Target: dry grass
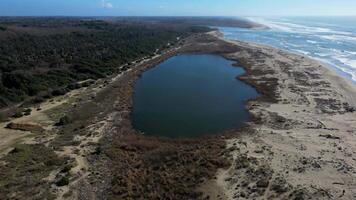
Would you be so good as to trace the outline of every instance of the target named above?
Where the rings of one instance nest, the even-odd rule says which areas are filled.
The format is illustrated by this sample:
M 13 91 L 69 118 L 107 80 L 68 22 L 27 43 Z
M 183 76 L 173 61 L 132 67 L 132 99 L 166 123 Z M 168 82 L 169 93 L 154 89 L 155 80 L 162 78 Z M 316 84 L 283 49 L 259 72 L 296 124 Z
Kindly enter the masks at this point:
M 113 177 L 111 185 L 111 199 L 199 199 L 203 195 L 196 191 L 197 186 L 207 180 L 213 178 L 218 168 L 226 167 L 227 163 L 222 156 L 225 146 L 224 140 L 215 138 L 200 140 L 173 140 L 142 136 L 135 134 L 130 134 L 123 137 L 114 138 L 114 143 L 103 151 L 109 157 L 112 164 L 111 169 Z

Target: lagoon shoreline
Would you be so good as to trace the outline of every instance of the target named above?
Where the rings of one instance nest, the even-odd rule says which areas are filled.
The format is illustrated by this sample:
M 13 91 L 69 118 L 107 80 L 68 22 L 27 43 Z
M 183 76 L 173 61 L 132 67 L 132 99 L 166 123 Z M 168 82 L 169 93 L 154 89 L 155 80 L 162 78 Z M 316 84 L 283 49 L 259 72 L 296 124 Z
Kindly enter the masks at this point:
M 267 83 L 268 92 L 269 100 L 253 100 L 248 103 L 249 110 L 258 120 L 251 123 L 249 127 L 255 130 L 253 136 L 244 134 L 241 138 L 227 140 L 228 148 L 232 149 L 233 165 L 227 170 L 223 170 L 219 172 L 218 184 L 224 189 L 229 200 L 237 196 L 244 198 L 290 198 L 291 194 L 318 199 L 327 199 L 331 198 L 348 199 L 355 199 L 355 162 L 356 102 L 356 86 L 319 62 L 304 56 L 291 53 L 271 47 L 245 42 L 225 40 L 219 33 L 215 32 L 210 34 L 222 40 L 240 47 L 242 51 L 227 55 L 229 59 L 241 61 L 247 72 L 241 79 L 256 87 L 259 92 L 266 94 L 261 87 Z M 251 173 L 250 170 L 265 171 L 261 174 Z M 242 167 L 239 162 L 246 162 L 247 159 L 250 164 Z M 277 191 L 272 188 L 279 185 Z M 287 192 L 291 187 L 294 192 Z M 245 184 L 245 188 L 240 186 Z
M 356 118 L 355 107 L 356 91 L 354 86 L 314 60 L 301 56 L 270 47 L 250 43 L 226 40 L 217 32 L 210 33 L 197 35 L 187 38 L 182 46 L 173 51 L 161 61 L 175 55 L 187 53 L 206 54 L 217 54 L 235 62 L 245 69 L 246 73 L 238 78 L 253 86 L 263 95 L 259 98 L 248 101 L 247 107 L 254 119 L 245 126 L 238 130 L 231 130 L 219 135 L 198 140 L 176 141 L 140 136 L 142 144 L 153 139 L 158 143 L 174 143 L 180 145 L 175 151 L 181 153 L 196 146 L 192 149 L 200 148 L 194 154 L 206 159 L 212 168 L 199 167 L 203 174 L 186 173 L 186 169 L 195 167 L 190 165 L 180 165 L 179 175 L 183 177 L 203 175 L 205 181 L 201 182 L 196 180 L 176 182 L 177 186 L 195 184 L 202 198 L 209 196 L 210 199 L 259 198 L 281 199 L 302 197 L 307 198 L 328 199 L 333 196 L 342 199 L 352 199 L 355 194 L 354 162 L 353 152 L 356 152 L 355 145 L 356 124 L 352 119 Z M 140 73 L 158 64 L 154 62 L 137 68 L 134 77 L 138 77 Z M 126 90 L 127 103 L 131 101 L 134 83 L 137 78 L 133 78 L 130 86 Z M 171 174 L 167 177 L 160 178 L 170 180 L 177 172 L 168 168 L 159 172 Z M 205 173 L 214 169 L 218 170 L 217 174 Z M 163 197 L 168 197 L 171 189 L 163 193 Z M 184 159 L 195 159 L 192 153 Z M 117 135 L 120 139 L 124 133 L 120 131 Z M 124 124 L 128 125 L 131 119 L 127 118 Z M 207 145 L 212 145 L 216 147 L 206 149 Z M 126 111 L 131 111 L 129 103 Z M 145 158 L 145 153 L 137 153 Z M 148 177 L 155 176 L 153 171 Z M 137 134 L 136 130 L 131 130 L 133 134 Z M 191 191 L 188 187 L 185 191 Z
M 267 46 L 224 39 L 218 31 L 208 33 L 195 35 L 182 39 L 179 44 L 161 54 L 141 61 L 120 75 L 99 81 L 87 88 L 72 92 L 57 100 L 55 105 L 35 112 L 35 117 L 29 116 L 16 122 L 34 122 L 56 133 L 77 131 L 73 141 L 80 144 L 65 143 L 55 149 L 58 155 L 71 157 L 74 167 L 70 170 L 71 180 L 68 186 L 52 189 L 59 199 L 68 196 L 73 199 L 135 199 L 139 198 L 152 199 L 162 198 L 181 199 L 250 199 L 290 199 L 297 198 L 328 199 L 332 198 L 351 199 L 356 195 L 356 180 L 355 176 L 356 156 L 356 90 L 354 86 L 314 60 Z M 146 136 L 133 128 L 131 123 L 132 101 L 135 83 L 142 73 L 173 56 L 186 53 L 205 54 L 216 54 L 233 61 L 239 66 L 245 69 L 246 73 L 237 78 L 256 88 L 262 96 L 248 101 L 246 105 L 252 117 L 251 121 L 238 130 L 230 130 L 218 135 L 193 139 L 177 140 Z M 57 113 L 64 113 L 70 117 L 76 117 L 75 123 L 56 128 L 52 126 L 62 116 Z M 44 144 L 52 140 L 55 135 L 51 134 L 25 141 L 31 144 L 36 143 Z

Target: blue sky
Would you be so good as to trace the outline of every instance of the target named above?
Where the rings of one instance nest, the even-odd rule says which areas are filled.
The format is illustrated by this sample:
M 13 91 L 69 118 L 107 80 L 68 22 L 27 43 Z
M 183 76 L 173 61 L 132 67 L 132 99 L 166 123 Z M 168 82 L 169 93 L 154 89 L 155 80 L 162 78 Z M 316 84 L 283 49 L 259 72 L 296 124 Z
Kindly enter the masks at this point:
M 32 16 L 43 15 L 47 16 L 54 15 L 85 16 L 126 16 L 130 15 L 139 16 L 154 16 L 158 15 L 169 16 L 178 16 L 182 15 L 197 16 L 255 16 L 278 15 L 356 15 L 356 0 L 0 0 L 0 16 Z

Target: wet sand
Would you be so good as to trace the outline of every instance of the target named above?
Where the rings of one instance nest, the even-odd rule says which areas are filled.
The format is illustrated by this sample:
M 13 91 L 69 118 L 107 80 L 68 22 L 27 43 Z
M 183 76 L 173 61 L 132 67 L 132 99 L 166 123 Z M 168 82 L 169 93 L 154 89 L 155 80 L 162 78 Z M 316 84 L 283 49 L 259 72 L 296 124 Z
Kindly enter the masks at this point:
M 186 38 L 180 45 L 162 54 L 138 63 L 131 69 L 109 81 L 102 81 L 92 90 L 76 96 L 72 103 L 56 109 L 49 109 L 52 118 L 45 123 L 58 121 L 55 114 L 59 110 L 62 114 L 78 116 L 85 114 L 85 122 L 72 124 L 70 130 L 80 130 L 86 134 L 74 136 L 74 140 L 80 144 L 76 146 L 69 145 L 56 150 L 58 154 L 70 155 L 74 160 L 75 167 L 71 169 L 71 184 L 61 188 L 53 188 L 61 199 L 64 195 L 68 199 L 105 199 L 109 198 L 124 199 L 152 198 L 192 199 L 241 199 L 354 199 L 356 195 L 356 180 L 354 167 L 356 163 L 356 90 L 354 85 L 339 77 L 332 71 L 318 62 L 302 56 L 293 54 L 270 47 L 249 43 L 224 40 L 217 31 Z M 180 141 L 145 136 L 131 126 L 132 95 L 135 82 L 144 71 L 153 67 L 172 56 L 183 53 L 205 53 L 218 54 L 235 61 L 237 65 L 244 67 L 246 73 L 238 78 L 255 87 L 262 96 L 247 103 L 247 107 L 253 118 L 243 129 L 226 131 L 219 136 Z M 28 116 L 25 121 L 37 123 L 34 112 L 34 117 Z
M 328 199 L 332 198 L 347 199 L 352 199 L 356 193 L 355 188 L 355 153 L 356 113 L 356 91 L 354 86 L 320 63 L 314 60 L 270 47 L 242 42 L 234 42 L 223 39 L 217 32 L 189 37 L 180 48 L 167 57 L 183 53 L 207 53 L 218 54 L 235 61 L 246 70 L 246 74 L 238 78 L 254 86 L 263 96 L 255 100 L 249 101 L 247 106 L 254 120 L 248 123 L 244 129 L 232 130 L 210 139 L 220 144 L 222 138 L 226 143 L 226 149 L 221 151 L 218 145 L 212 152 L 230 162 L 231 167 L 218 169 L 220 165 L 215 165 L 207 170 L 217 169 L 217 173 L 215 177 L 208 174 L 205 178 L 210 180 L 202 183 L 198 180 L 193 181 L 200 192 L 204 192 L 201 198 L 209 196 L 210 199 L 232 199 L 236 198 L 247 199 L 290 199 L 297 198 Z M 158 63 L 154 62 L 137 68 L 132 78 L 125 77 L 133 81 L 131 86 L 126 86 L 125 93 L 125 104 L 128 114 L 123 117 L 125 129 L 118 132 L 117 137 L 121 138 L 124 133 L 138 133 L 129 126 L 129 117 L 132 94 L 132 85 L 139 74 Z M 179 163 L 179 169 L 184 170 L 197 166 L 190 166 Z M 192 144 L 186 144 L 180 148 L 173 151 L 183 151 Z M 180 176 L 190 176 L 193 174 L 180 172 Z M 137 182 L 137 187 L 146 187 Z M 168 197 L 163 194 L 168 191 L 162 191 L 162 197 Z M 152 174 L 145 178 L 152 179 Z M 203 171 L 208 168 L 200 167 Z M 203 149 L 206 144 L 201 143 Z M 188 158 L 195 160 L 193 156 Z M 120 161 L 114 165 L 120 165 Z M 160 172 L 169 173 L 164 170 Z M 158 140 L 157 144 L 163 141 Z
M 253 130 L 253 134 L 243 134 L 239 137 L 227 139 L 227 148 L 231 150 L 232 166 L 228 169 L 219 172 L 217 184 L 221 186 L 229 199 L 239 198 L 244 199 L 290 199 L 294 196 L 315 199 L 356 199 L 356 154 L 356 90 L 355 85 L 337 75 L 334 71 L 314 60 L 270 47 L 249 43 L 225 40 L 216 32 L 210 34 L 236 46 L 241 49 L 236 52 L 225 54 L 226 57 L 241 62 L 247 71 L 247 74 L 239 78 L 253 85 L 263 93 L 269 94 L 270 99 L 261 99 L 249 101 L 248 106 L 250 111 L 256 120 L 248 125 Z

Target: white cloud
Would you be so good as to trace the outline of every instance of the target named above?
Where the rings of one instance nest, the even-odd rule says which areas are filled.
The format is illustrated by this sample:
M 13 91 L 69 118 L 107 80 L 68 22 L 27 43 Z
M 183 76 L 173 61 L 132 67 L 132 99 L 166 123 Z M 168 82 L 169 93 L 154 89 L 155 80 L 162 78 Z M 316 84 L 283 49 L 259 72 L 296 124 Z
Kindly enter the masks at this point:
M 110 9 L 114 7 L 113 6 L 112 3 L 109 2 L 105 0 L 101 0 L 101 7 L 106 9 Z

